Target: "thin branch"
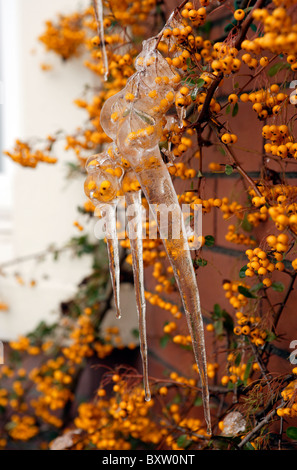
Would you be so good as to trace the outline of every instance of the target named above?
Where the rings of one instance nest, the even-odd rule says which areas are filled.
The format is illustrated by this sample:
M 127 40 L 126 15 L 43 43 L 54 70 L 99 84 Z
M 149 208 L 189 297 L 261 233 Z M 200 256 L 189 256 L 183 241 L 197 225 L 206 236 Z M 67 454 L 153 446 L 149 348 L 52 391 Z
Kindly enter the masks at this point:
M 287 291 L 286 295 L 277 312 L 274 318 L 274 328 L 276 329 L 278 323 L 282 313 L 291 293 L 294 289 L 293 288 L 297 275 L 297 272 L 295 272 L 292 276 L 292 278 Z
M 276 409 L 274 409 L 253 428 L 242 440 L 238 445 L 238 449 L 239 447 L 240 449 L 253 438 L 264 425 L 268 424 L 270 420 L 274 417 L 276 413 Z

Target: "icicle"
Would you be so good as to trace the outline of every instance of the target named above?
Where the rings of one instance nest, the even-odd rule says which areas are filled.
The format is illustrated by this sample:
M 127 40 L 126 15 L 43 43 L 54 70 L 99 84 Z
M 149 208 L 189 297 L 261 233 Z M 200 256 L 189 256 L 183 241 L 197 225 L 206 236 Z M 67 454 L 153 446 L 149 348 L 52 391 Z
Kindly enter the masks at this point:
M 199 293 L 189 249 L 182 214 L 174 188 L 168 171 L 160 156 L 158 147 L 152 150 L 143 155 L 143 167 L 138 166 L 137 177 L 140 184 L 158 225 L 159 231 L 169 258 L 181 296 L 192 341 L 194 354 L 200 375 L 202 388 L 202 395 L 205 417 L 208 433 L 211 433 L 209 398 L 207 379 L 207 372 L 204 336 L 203 321 L 201 311 Z M 168 228 L 168 212 L 166 217 L 162 217 L 162 212 L 158 212 L 161 204 L 165 210 L 172 210 L 172 218 L 174 224 Z M 152 162 L 152 157 L 156 158 L 158 155 L 158 165 L 156 162 L 150 167 L 144 163 Z
M 104 35 L 103 13 L 103 0 L 93 0 L 93 6 L 94 8 L 98 31 L 98 35 L 100 39 L 102 55 L 104 70 L 104 80 L 107 81 L 109 73 L 109 67 L 107 54 Z
M 101 112 L 101 123 L 104 130 L 113 140 L 121 155 L 121 161 L 125 160 L 125 168 L 132 168 L 148 202 L 154 216 L 169 259 L 173 269 L 175 277 L 181 296 L 192 341 L 194 354 L 200 375 L 202 387 L 202 395 L 207 431 L 211 435 L 210 411 L 204 335 L 199 293 L 181 210 L 170 175 L 162 159 L 159 148 L 159 142 L 163 132 L 165 114 L 173 103 L 174 91 L 179 83 L 173 70 L 159 52 L 154 49 L 155 39 L 144 42 L 143 52 L 136 59 L 137 71 L 129 80 L 125 88 L 118 95 L 107 100 Z M 139 259 L 140 245 L 135 245 L 133 270 L 142 276 L 142 264 Z M 182 121 L 185 115 L 185 109 L 183 105 L 177 110 L 179 126 L 182 126 Z M 144 346 L 146 342 L 145 325 L 142 322 L 143 334 L 141 339 Z M 149 96 L 148 90 L 152 87 L 156 91 L 154 99 Z M 159 216 L 161 206 L 167 211 L 166 217 Z M 168 228 L 168 211 L 172 212 L 171 223 Z M 141 306 L 141 290 L 137 295 Z M 131 99 L 131 91 L 136 90 Z M 175 22 L 172 17 L 171 23 Z M 145 366 L 145 355 L 143 359 Z
M 120 188 L 121 182 L 123 175 L 123 168 L 113 160 L 110 155 L 110 148 L 107 151 L 89 158 L 86 165 L 88 175 L 84 186 L 86 194 L 104 217 L 105 219 L 105 232 L 108 251 L 110 270 L 117 318 L 121 318 L 120 305 L 120 271 L 119 254 L 116 221 L 117 195 Z
M 143 376 L 145 395 L 145 400 L 148 401 L 151 399 L 151 395 L 149 386 L 148 373 L 147 339 L 146 326 L 146 305 L 144 293 L 143 253 L 142 238 L 142 214 L 141 191 L 134 192 L 127 192 L 126 197 L 128 216 L 128 235 L 130 240 L 135 291 L 139 325 L 140 348 L 142 360 Z M 133 205 L 133 213 L 129 214 L 129 210 Z
M 116 311 L 116 318 L 119 319 L 121 318 L 120 304 L 120 268 L 119 255 L 118 242 L 116 222 L 116 216 L 117 200 L 116 202 L 102 205 L 103 206 L 99 206 L 101 213 L 105 214 L 105 221 L 106 225 L 105 229 L 108 252 L 110 272 L 111 276 L 112 284 L 114 295 L 114 299 Z

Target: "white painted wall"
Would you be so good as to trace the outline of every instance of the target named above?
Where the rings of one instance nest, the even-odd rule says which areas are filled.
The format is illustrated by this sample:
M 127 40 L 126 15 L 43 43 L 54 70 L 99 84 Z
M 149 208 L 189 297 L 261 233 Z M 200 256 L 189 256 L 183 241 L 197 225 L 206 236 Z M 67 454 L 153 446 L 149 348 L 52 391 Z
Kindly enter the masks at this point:
M 70 132 L 78 126 L 85 117 L 84 112 L 73 105 L 73 100 L 80 96 L 85 83 L 95 83 L 96 78 L 86 69 L 82 67 L 79 59 L 64 64 L 53 54 L 46 54 L 42 45 L 38 44 L 37 37 L 43 32 L 43 22 L 59 12 L 71 12 L 78 5 L 88 5 L 88 0 L 75 1 L 71 0 L 0 0 L 2 4 L 10 2 L 11 6 L 7 11 L 9 16 L 5 18 L 6 79 L 8 83 L 5 89 L 7 146 L 11 145 L 16 137 L 24 138 L 46 136 L 60 128 Z M 49 244 L 54 243 L 58 246 L 79 233 L 72 223 L 77 217 L 76 207 L 85 200 L 83 192 L 83 179 L 69 181 L 65 180 L 65 162 L 71 160 L 71 155 L 63 150 L 63 146 L 59 146 L 58 157 L 60 162 L 55 165 L 40 164 L 37 169 L 26 169 L 14 165 L 8 181 L 13 195 L 8 204 L 12 218 L 10 235 L 5 237 L 0 231 L 0 263 L 12 257 L 20 257 L 44 250 Z M 59 301 L 68 299 L 75 291 L 77 284 L 89 270 L 90 259 L 72 259 L 66 253 L 59 262 L 53 262 L 49 259 L 44 263 L 27 262 L 13 268 L 21 273 L 25 281 L 25 286 L 19 286 L 11 276 L 0 278 L 0 299 L 10 304 L 10 310 L 6 313 L 0 312 L 0 338 L 6 340 L 29 331 L 41 320 L 54 321 L 57 315 Z M 136 314 L 131 316 L 125 328 L 127 331 L 135 327 Z M 45 72 L 39 67 L 42 62 L 53 64 L 53 70 Z M 28 284 L 32 278 L 37 279 L 37 286 L 32 289 Z M 0 200 L 0 228 L 1 226 L 1 203 L 5 206 L 3 196 Z M 8 50 L 14 51 L 10 58 Z M 131 340 L 125 333 L 126 341 Z

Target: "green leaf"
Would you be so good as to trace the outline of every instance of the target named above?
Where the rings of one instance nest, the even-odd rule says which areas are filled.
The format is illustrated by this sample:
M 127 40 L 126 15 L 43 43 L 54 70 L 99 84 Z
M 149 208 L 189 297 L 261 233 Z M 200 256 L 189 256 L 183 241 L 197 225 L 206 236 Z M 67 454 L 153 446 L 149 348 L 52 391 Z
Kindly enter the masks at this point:
M 209 235 L 208 235 L 206 236 L 205 237 L 205 245 L 209 247 L 213 246 L 215 242 L 215 240 L 213 236 Z
M 239 272 L 239 276 L 241 279 L 246 277 L 245 272 L 247 269 L 247 265 L 246 265 L 242 267 Z
M 266 335 L 265 341 L 270 342 L 274 341 L 277 337 L 274 333 L 270 331 L 266 331 L 267 337 Z
M 289 438 L 293 440 L 297 440 L 297 427 L 292 426 L 287 428 L 286 433 Z
M 284 290 L 284 285 L 280 282 L 273 282 L 271 286 L 274 291 L 279 292 L 283 292 Z
M 213 324 L 214 326 L 215 331 L 218 336 L 221 336 L 223 333 L 223 323 L 222 319 L 218 320 L 215 320 Z
M 251 292 L 256 292 L 264 287 L 264 285 L 261 281 L 260 283 L 258 283 L 252 286 L 250 289 Z
M 205 34 L 209 34 L 211 30 L 212 26 L 212 22 L 210 21 L 206 21 L 205 24 L 200 27 L 200 30 L 204 32 Z
M 254 33 L 255 32 L 257 31 L 257 26 L 256 25 L 252 23 L 250 26 L 250 27 Z
M 268 70 L 267 74 L 268 72 L 269 77 L 273 77 L 275 75 L 280 71 L 284 69 L 286 69 L 290 68 L 290 64 L 280 62 L 275 64 Z
M 229 103 L 226 108 L 226 114 L 229 114 L 231 110 L 231 106 Z
M 170 284 L 173 285 L 174 285 L 176 281 L 174 276 L 173 276 L 168 280 L 170 280 Z
M 249 377 L 253 362 L 253 358 L 251 357 L 250 357 L 246 365 L 246 370 L 245 368 L 243 380 L 245 386 L 247 383 L 248 377 Z
M 238 114 L 239 108 L 238 103 L 235 103 L 233 107 L 232 113 L 232 117 L 234 117 Z
M 160 346 L 163 348 L 165 348 L 167 345 L 170 339 L 170 335 L 166 334 L 164 336 L 160 338 Z
M 200 88 L 204 86 L 206 82 L 205 81 L 204 79 L 200 78 L 199 78 L 196 83 L 196 86 Z
M 224 309 L 222 313 L 223 319 L 223 325 L 224 329 L 228 332 L 232 332 L 234 328 L 234 323 L 232 318 Z
M 245 444 L 244 449 L 245 450 L 255 450 L 254 446 L 249 442 Z
M 194 406 L 198 406 L 197 407 L 201 406 L 203 402 L 202 403 L 202 398 L 199 396 L 198 395 L 195 399 L 194 404 Z
M 217 319 L 222 317 L 222 311 L 220 306 L 218 305 L 220 304 L 215 304 L 214 307 L 213 316 L 212 314 L 213 319 Z
M 247 215 L 245 212 L 244 218 L 241 225 L 243 230 L 245 230 L 247 232 L 251 232 L 253 228 L 252 224 L 248 221 Z
M 231 175 L 233 172 L 233 167 L 231 165 L 227 164 L 225 166 L 225 174 L 227 175 Z
M 241 352 L 240 354 L 239 352 L 236 356 L 234 363 L 237 368 L 240 364 L 242 355 Z
M 227 33 L 231 31 L 235 25 L 235 23 L 229 23 L 229 24 L 225 26 L 224 31 L 225 32 Z
M 177 445 L 180 447 L 185 447 L 188 443 L 187 437 L 184 433 L 184 435 L 179 436 L 177 440 Z
M 207 260 L 206 260 L 202 258 L 197 258 L 199 259 L 195 259 L 194 262 L 194 266 L 198 266 L 201 267 L 199 266 L 203 267 L 207 265 Z
M 194 86 L 195 84 L 195 80 L 190 77 L 188 77 L 182 82 L 186 85 L 190 86 Z
M 133 328 L 135 329 L 132 329 L 131 333 L 133 336 L 134 337 L 137 339 L 139 338 L 139 330 L 137 328 Z
M 217 148 L 220 153 L 224 156 L 226 155 L 226 152 L 224 148 L 225 147 L 219 146 Z
M 243 286 L 239 285 L 238 288 L 238 292 L 248 298 L 253 298 L 253 299 L 257 298 L 250 292 L 250 290 Z

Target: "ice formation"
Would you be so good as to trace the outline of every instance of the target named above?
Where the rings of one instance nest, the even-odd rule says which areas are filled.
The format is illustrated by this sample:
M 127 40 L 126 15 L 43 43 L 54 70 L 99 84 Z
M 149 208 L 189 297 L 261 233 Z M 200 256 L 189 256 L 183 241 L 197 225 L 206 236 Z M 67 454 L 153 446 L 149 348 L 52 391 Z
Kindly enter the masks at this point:
M 182 214 L 168 169 L 162 158 L 159 147 L 162 130 L 166 125 L 165 113 L 175 104 L 175 98 L 181 85 L 181 77 L 157 49 L 160 36 L 144 42 L 142 51 L 135 61 L 136 73 L 128 80 L 124 89 L 106 101 L 101 112 L 101 125 L 105 132 L 113 141 L 107 151 L 90 159 L 87 165 L 88 177 L 86 183 L 86 193 L 97 207 L 98 203 L 108 214 L 108 223 L 107 232 L 112 238 L 108 243 L 112 282 L 115 290 L 115 302 L 118 316 L 120 315 L 119 298 L 119 267 L 117 241 L 115 230 L 115 211 L 117 195 L 120 189 L 125 195 L 127 204 L 139 207 L 139 213 L 133 218 L 129 228 L 133 233 L 131 240 L 131 248 L 136 297 L 139 320 L 140 343 L 143 365 L 143 371 L 146 399 L 150 400 L 147 359 L 147 350 L 144 289 L 143 282 L 141 206 L 140 191 L 141 189 L 153 213 L 179 289 L 192 341 L 194 354 L 200 375 L 205 418 L 208 432 L 211 433 L 209 398 L 203 325 L 199 295 Z M 165 227 L 158 211 L 160 206 L 173 210 L 172 219 L 174 223 L 167 232 L 167 218 Z M 176 106 L 180 125 L 184 116 L 184 107 Z M 176 28 L 176 19 L 170 18 L 165 27 Z M 172 37 L 167 39 L 169 47 L 176 38 Z

